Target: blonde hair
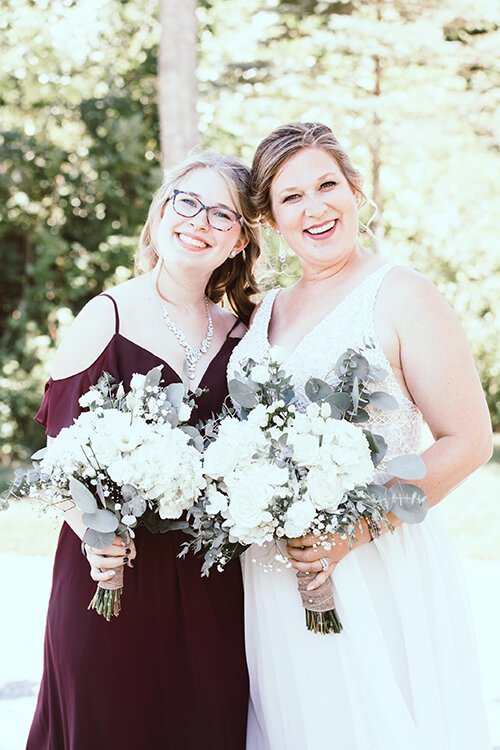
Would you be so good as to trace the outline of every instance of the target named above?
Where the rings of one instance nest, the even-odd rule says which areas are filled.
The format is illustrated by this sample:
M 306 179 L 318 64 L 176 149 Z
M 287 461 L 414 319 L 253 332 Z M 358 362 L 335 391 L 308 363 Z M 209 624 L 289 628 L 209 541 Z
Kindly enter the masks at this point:
M 271 132 L 258 146 L 253 159 L 251 173 L 253 198 L 257 212 L 261 220 L 268 221 L 273 220 L 271 196 L 271 186 L 274 179 L 284 164 L 289 158 L 305 148 L 321 148 L 334 158 L 347 181 L 353 193 L 361 197 L 361 205 L 367 200 L 362 188 L 362 176 L 354 167 L 349 157 L 340 144 L 329 127 L 321 123 L 301 122 L 295 122 L 280 126 Z
M 224 179 L 230 191 L 237 210 L 242 216 L 242 231 L 247 241 L 246 247 L 233 258 L 227 259 L 221 266 L 214 270 L 207 284 L 205 293 L 213 302 L 218 303 L 226 296 L 232 308 L 239 319 L 247 325 L 256 304 L 250 298 L 259 291 L 253 270 L 260 253 L 260 232 L 251 196 L 250 183 L 250 171 L 247 165 L 237 157 L 221 155 L 208 151 L 200 151 L 191 155 L 165 174 L 163 182 L 153 197 L 146 222 L 141 233 L 135 263 L 139 272 L 148 272 L 156 265 L 159 255 L 157 244 L 157 235 L 163 209 L 175 186 L 181 179 L 194 170 L 209 169 Z

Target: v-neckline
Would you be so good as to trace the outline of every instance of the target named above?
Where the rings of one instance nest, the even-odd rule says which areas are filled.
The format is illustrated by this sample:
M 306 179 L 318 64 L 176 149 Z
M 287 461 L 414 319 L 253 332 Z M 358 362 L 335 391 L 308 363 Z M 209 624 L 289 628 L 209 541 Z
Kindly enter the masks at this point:
M 355 292 L 369 280 L 382 270 L 391 265 L 391 263 L 387 262 L 375 270 L 368 274 L 357 284 L 322 318 L 302 337 L 296 345 L 285 358 L 285 363 L 288 363 L 317 330 L 321 326 L 331 319 L 334 315 Z M 280 347 L 278 343 L 272 345 L 269 339 L 269 332 L 274 306 L 277 298 L 282 289 L 278 287 L 274 290 L 274 294 L 271 299 L 267 317 L 264 328 L 265 342 L 268 348 L 275 346 Z
M 158 355 L 145 347 L 130 339 L 124 336 L 120 333 L 116 333 L 115 336 L 117 336 L 131 345 L 149 354 L 167 367 L 179 383 L 183 383 L 183 379 L 169 363 Z M 219 356 L 228 342 L 235 338 L 228 335 L 224 340 L 218 350 L 209 362 L 195 388 L 189 387 L 189 393 L 193 393 L 203 385 L 212 365 Z

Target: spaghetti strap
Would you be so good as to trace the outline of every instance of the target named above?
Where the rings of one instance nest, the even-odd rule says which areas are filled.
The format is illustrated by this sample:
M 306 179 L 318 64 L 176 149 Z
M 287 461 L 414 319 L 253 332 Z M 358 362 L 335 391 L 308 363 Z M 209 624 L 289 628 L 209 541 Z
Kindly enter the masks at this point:
M 228 339 L 235 328 L 241 323 L 240 319 L 236 319 L 235 323 L 233 325 L 226 335 L 226 339 Z
M 101 294 L 97 296 L 101 296 L 108 297 L 112 302 L 114 307 L 115 315 L 115 334 L 119 334 L 120 322 L 117 302 L 116 301 L 112 296 L 106 293 L 101 293 Z

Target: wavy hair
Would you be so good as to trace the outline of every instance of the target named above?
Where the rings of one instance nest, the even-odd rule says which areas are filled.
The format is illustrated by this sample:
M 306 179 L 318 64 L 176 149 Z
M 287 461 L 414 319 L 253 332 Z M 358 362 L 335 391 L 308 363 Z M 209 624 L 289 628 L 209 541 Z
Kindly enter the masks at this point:
M 207 284 L 205 294 L 215 303 L 220 303 L 225 295 L 233 310 L 240 320 L 248 324 L 255 305 L 251 298 L 259 291 L 254 273 L 255 265 L 260 254 L 260 231 L 251 194 L 250 168 L 237 157 L 221 155 L 208 151 L 200 151 L 191 155 L 165 174 L 162 184 L 153 197 L 146 222 L 141 233 L 135 262 L 138 272 L 147 272 L 153 269 L 159 258 L 157 236 L 163 208 L 173 189 L 179 181 L 193 170 L 209 169 L 224 179 L 229 189 L 237 210 L 242 216 L 242 231 L 247 241 L 246 247 L 233 258 L 229 258 L 219 267 L 214 270 Z
M 271 197 L 271 186 L 274 179 L 286 161 L 304 148 L 320 148 L 330 154 L 338 164 L 353 193 L 360 196 L 362 205 L 367 199 L 362 189 L 362 176 L 354 167 L 349 157 L 329 127 L 321 123 L 307 122 L 294 122 L 277 127 L 257 147 L 252 163 L 251 174 L 252 193 L 255 207 L 260 219 L 268 222 L 273 220 Z

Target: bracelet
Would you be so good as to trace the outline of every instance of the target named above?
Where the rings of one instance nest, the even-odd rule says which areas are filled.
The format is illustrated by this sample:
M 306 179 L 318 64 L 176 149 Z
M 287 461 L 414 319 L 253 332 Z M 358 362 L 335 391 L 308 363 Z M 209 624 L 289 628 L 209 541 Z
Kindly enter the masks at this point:
M 366 515 L 365 518 L 370 537 L 370 542 L 372 542 L 376 539 L 380 537 L 381 535 L 382 526 L 374 521 L 373 517 Z

